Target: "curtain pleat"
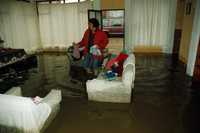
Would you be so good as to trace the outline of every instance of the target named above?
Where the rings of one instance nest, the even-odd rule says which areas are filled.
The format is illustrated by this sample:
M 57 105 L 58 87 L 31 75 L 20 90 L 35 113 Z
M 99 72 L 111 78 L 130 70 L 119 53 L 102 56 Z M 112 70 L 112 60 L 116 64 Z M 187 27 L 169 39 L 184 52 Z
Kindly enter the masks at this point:
M 0 34 L 1 38 L 5 41 L 4 46 L 4 47 L 19 48 L 23 48 L 28 51 L 30 51 L 34 50 L 39 47 L 40 41 L 39 37 L 38 20 L 36 12 L 36 5 L 32 3 L 19 2 L 13 1 L 2 1 L 0 5 Z
M 87 10 L 91 7 L 91 3 L 89 2 L 81 2 L 83 3 L 63 4 L 41 4 L 37 7 L 39 7 L 39 23 L 40 29 L 41 41 L 43 48 L 48 47 L 66 47 L 72 44 L 73 41 L 77 42 L 80 41 L 87 27 L 88 21 L 88 17 Z
M 18 48 L 22 48 L 28 51 L 33 51 L 38 48 L 53 47 L 66 47 L 70 45 L 73 41 L 77 42 L 81 40 L 83 34 L 87 27 L 88 23 L 88 18 L 87 11 L 91 6 L 91 2 L 88 1 L 79 3 L 67 4 L 39 4 L 38 7 L 39 14 L 37 14 L 37 9 L 35 3 L 29 3 L 16 1 L 12 0 L 8 1 L 7 0 L 3 0 L 0 5 L 0 36 L 5 42 L 3 47 Z
M 128 49 L 133 49 L 137 47 L 160 47 L 162 50 L 162 52 L 169 53 L 173 52 L 172 51 L 173 43 L 173 39 L 175 27 L 176 13 L 176 0 L 126 0 L 125 3 L 125 48 Z

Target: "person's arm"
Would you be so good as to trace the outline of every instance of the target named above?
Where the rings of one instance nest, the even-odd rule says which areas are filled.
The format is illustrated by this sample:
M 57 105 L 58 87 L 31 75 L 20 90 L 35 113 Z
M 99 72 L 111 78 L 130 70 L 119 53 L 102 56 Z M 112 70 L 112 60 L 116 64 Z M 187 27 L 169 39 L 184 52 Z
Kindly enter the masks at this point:
M 86 37 L 87 39 L 87 35 L 88 29 L 87 29 L 84 34 L 81 41 L 76 44 L 80 45 L 78 46 L 81 47 L 85 46 L 84 42 L 85 42 Z

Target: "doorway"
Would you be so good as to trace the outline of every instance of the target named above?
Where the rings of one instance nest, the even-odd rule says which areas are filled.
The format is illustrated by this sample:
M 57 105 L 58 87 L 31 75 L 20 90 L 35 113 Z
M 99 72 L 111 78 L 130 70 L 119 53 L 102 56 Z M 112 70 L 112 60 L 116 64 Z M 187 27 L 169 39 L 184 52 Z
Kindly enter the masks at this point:
M 125 32 L 124 34 L 125 24 L 124 20 L 125 14 L 124 9 L 107 9 L 105 10 L 88 10 L 88 19 L 93 18 L 95 18 L 99 21 L 101 30 L 102 30 L 107 33 L 107 34 L 109 38 L 109 43 L 107 47 L 111 53 L 118 53 L 124 49 L 124 38 Z
M 199 88 L 200 84 L 199 86 L 200 80 L 200 37 L 199 40 L 197 52 L 195 64 L 194 68 L 193 79 L 193 87 L 195 85 L 196 86 L 197 84 Z

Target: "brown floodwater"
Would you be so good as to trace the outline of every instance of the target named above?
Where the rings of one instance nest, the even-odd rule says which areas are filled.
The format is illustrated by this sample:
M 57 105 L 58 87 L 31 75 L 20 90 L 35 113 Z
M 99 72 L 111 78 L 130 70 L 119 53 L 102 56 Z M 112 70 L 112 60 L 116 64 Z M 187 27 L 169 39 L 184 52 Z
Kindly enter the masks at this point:
M 136 66 L 135 85 L 133 89 L 132 102 L 128 104 L 101 103 L 88 101 L 87 98 L 84 81 L 73 80 L 70 75 L 70 66 L 71 62 L 66 55 L 54 54 L 41 54 L 37 56 L 37 67 L 22 72 L 19 82 L 19 86 L 21 86 L 23 90 L 23 94 L 26 96 L 36 96 L 34 95 L 44 96 L 52 89 L 57 88 L 62 90 L 62 96 L 61 109 L 57 116 L 47 129 L 45 133 L 105 133 L 160 133 L 199 133 L 200 131 L 199 125 L 200 117 L 200 94 L 198 89 L 191 88 L 191 79 L 185 75 L 185 66 L 176 60 L 172 59 L 171 55 L 136 55 Z M 78 70 L 74 73 L 79 77 L 87 78 L 87 77 L 82 70 Z

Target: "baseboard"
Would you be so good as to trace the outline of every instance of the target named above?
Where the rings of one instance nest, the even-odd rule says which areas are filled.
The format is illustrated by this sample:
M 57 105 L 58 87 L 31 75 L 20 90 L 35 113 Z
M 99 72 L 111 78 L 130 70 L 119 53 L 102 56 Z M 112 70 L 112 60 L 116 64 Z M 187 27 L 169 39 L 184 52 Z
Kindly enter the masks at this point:
M 136 47 L 135 47 L 133 51 L 135 52 L 133 53 L 147 54 L 162 54 L 162 48 L 159 46 L 138 46 Z

